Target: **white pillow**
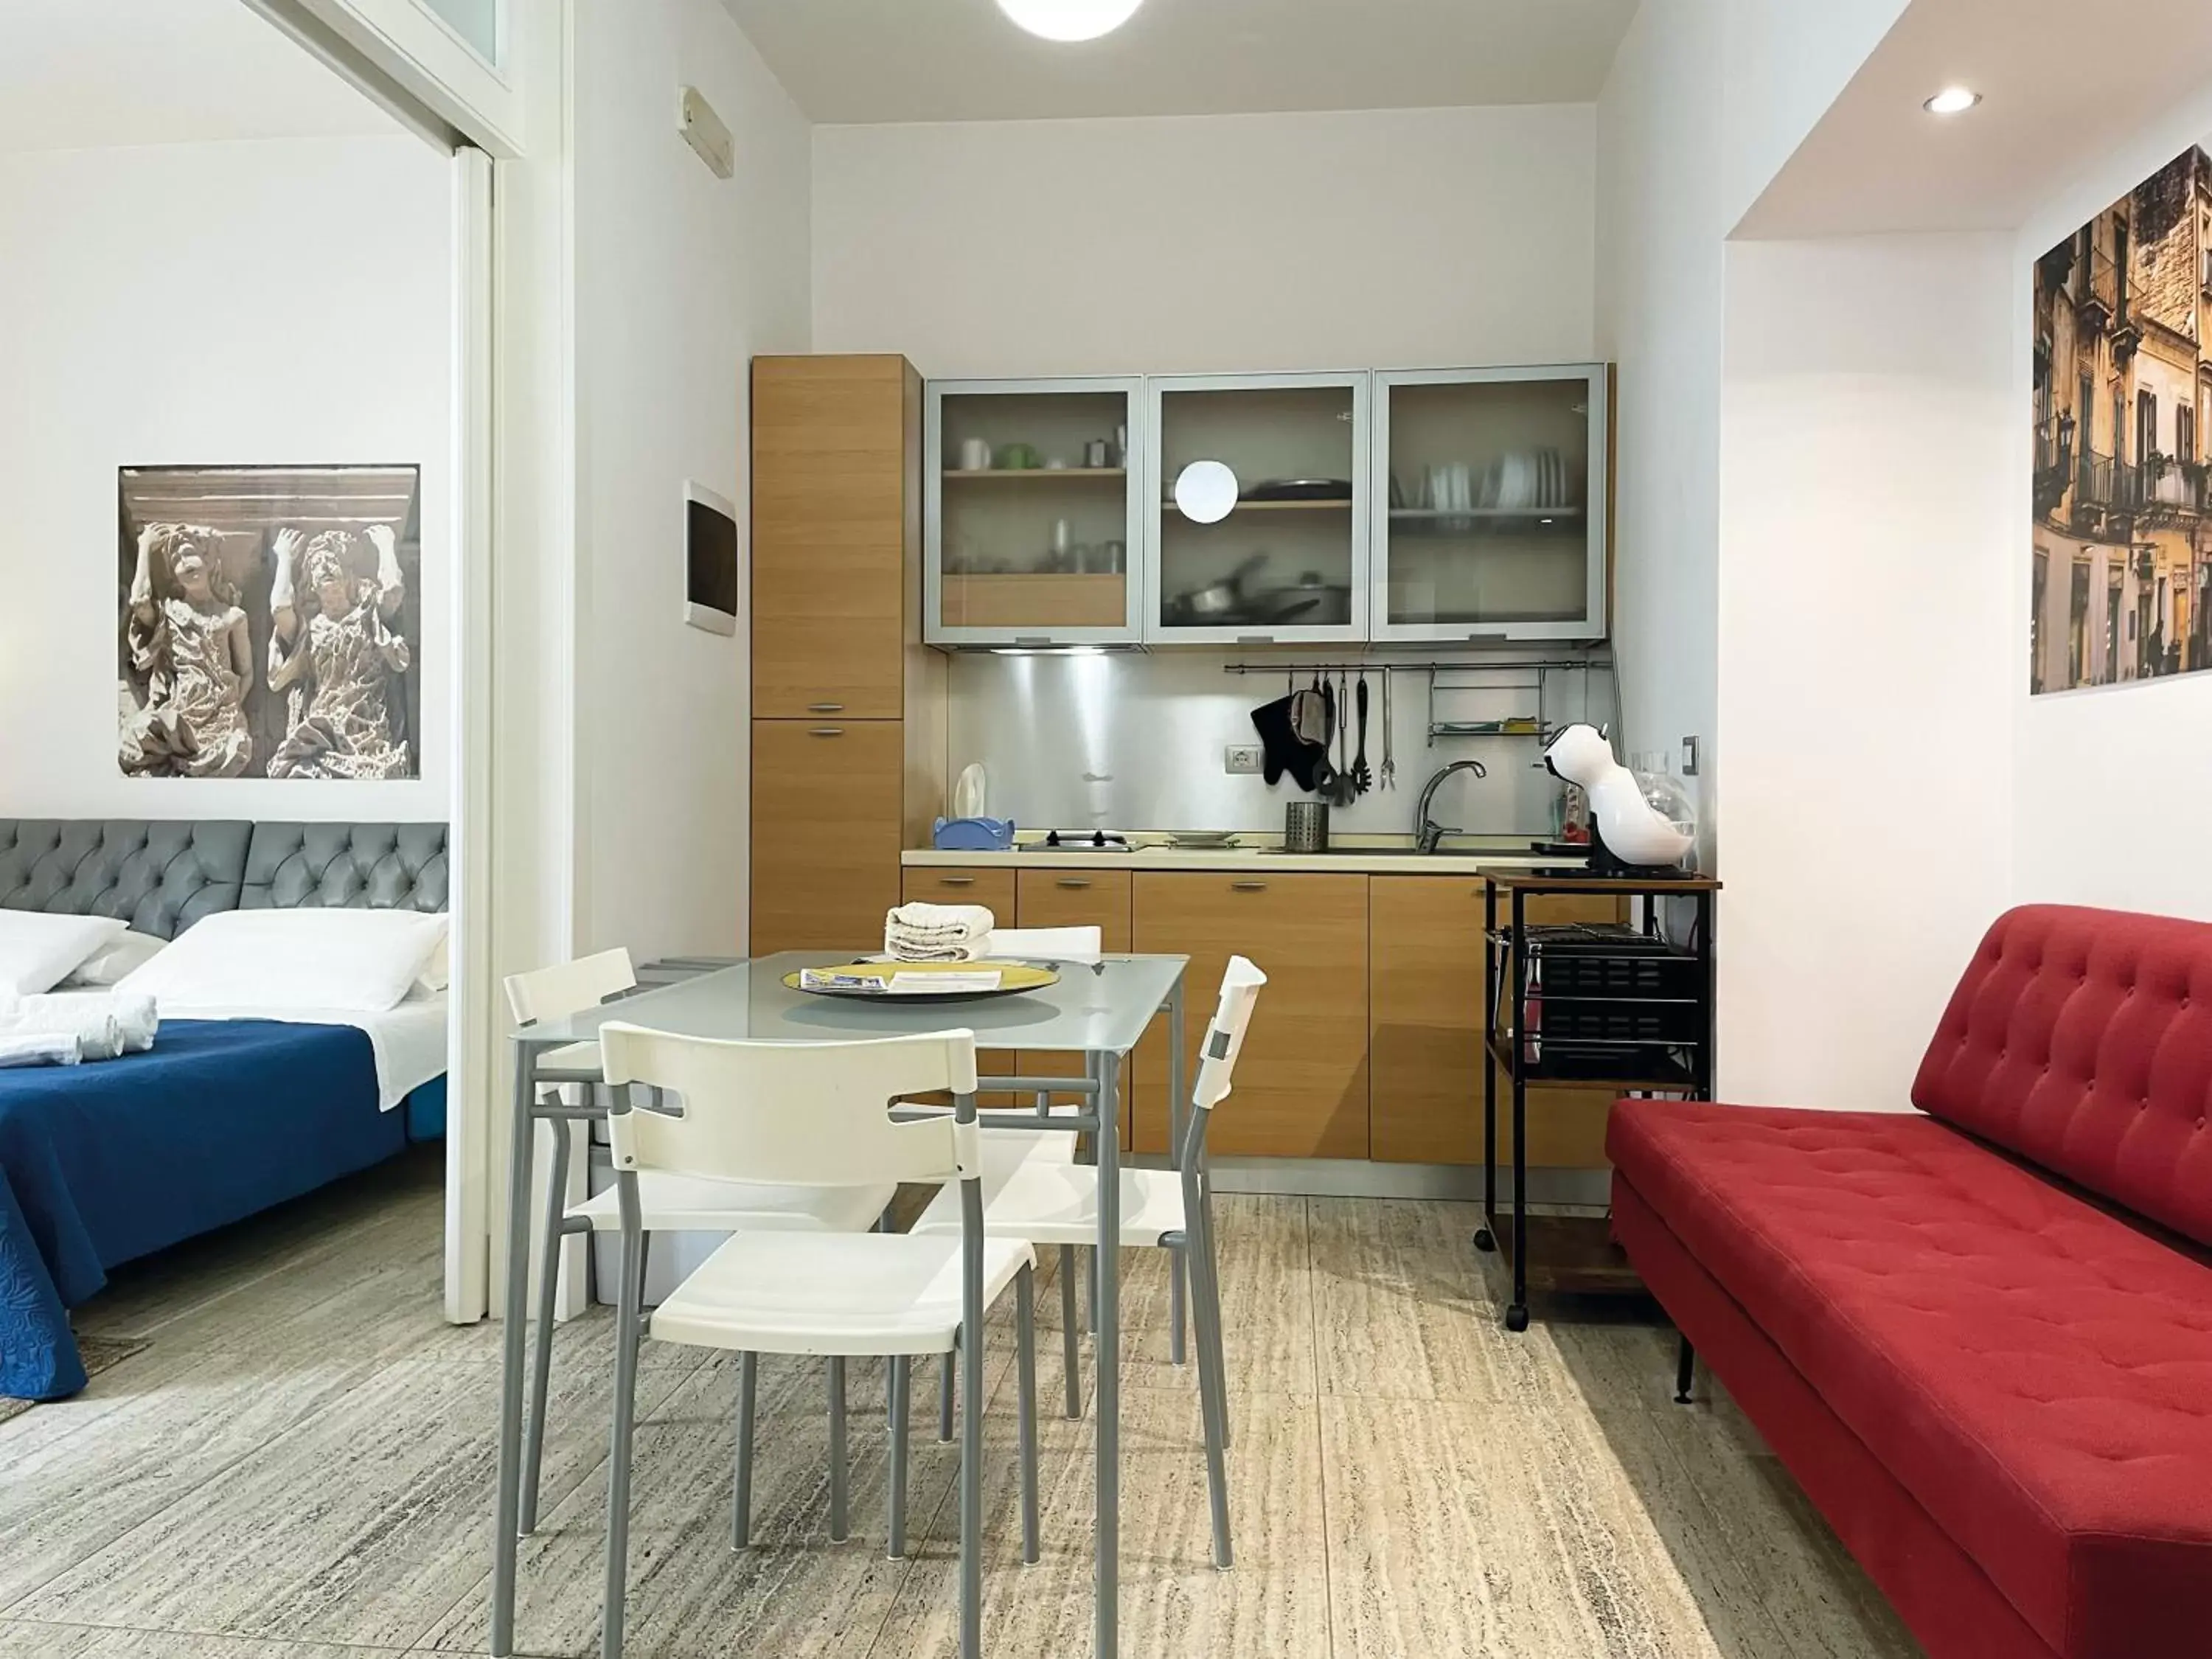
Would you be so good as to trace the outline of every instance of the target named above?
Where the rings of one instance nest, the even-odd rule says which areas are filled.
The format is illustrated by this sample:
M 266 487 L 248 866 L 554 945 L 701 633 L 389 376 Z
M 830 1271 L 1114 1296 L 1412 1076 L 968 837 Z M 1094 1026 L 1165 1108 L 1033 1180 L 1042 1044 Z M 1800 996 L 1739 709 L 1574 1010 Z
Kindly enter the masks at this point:
M 419 984 L 423 990 L 432 993 L 446 991 L 450 986 L 449 935 L 441 933 L 436 946 L 419 976 Z
M 60 982 L 62 989 L 112 987 L 167 947 L 168 941 L 157 937 L 129 930 L 102 946 Z
M 127 931 L 127 925 L 118 919 L 0 908 L 0 991 L 40 995 L 48 991 L 101 948 Z
M 220 912 L 204 918 L 116 987 L 118 993 L 154 995 L 165 1014 L 195 1007 L 240 1010 L 324 1010 L 367 1012 L 390 1010 L 405 997 L 446 933 L 447 916 L 406 910 L 307 908 Z

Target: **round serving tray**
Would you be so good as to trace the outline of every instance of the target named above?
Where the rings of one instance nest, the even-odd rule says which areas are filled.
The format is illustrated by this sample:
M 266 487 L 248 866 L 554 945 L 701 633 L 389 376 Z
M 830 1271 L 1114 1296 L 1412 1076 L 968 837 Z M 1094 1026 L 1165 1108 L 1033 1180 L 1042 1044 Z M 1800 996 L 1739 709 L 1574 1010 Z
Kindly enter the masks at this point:
M 890 967 L 902 975 L 967 974 L 995 969 L 1001 974 L 1000 985 L 989 990 L 951 989 L 941 992 L 887 992 L 856 987 L 805 986 L 800 970 L 782 976 L 785 987 L 810 994 L 872 1002 L 901 1004 L 947 1003 L 994 999 L 1040 990 L 1060 981 L 1055 969 L 1031 963 L 1005 961 L 960 963 L 889 963 L 878 960 L 819 965 L 810 971 L 851 975 L 879 973 Z

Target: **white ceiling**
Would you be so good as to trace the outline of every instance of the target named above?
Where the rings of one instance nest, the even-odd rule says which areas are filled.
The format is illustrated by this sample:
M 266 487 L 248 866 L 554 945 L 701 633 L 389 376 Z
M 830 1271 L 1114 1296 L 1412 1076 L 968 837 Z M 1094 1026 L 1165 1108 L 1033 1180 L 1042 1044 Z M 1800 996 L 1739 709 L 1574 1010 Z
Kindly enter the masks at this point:
M 1030 37 L 1005 18 L 993 0 L 723 0 L 762 55 L 811 119 L 825 123 L 945 121 L 1385 108 L 1594 100 L 1638 0 L 1146 0 L 1130 23 L 1102 40 L 1061 46 Z
M 1914 0 L 1737 228 L 1738 235 L 1757 238 L 1820 237 L 1899 232 L 2008 230 L 2024 226 L 2051 197 L 2212 87 L 2212 6 L 2204 0 Z M 1982 92 L 1983 105 L 1961 116 L 1939 120 L 1921 110 L 1922 100 L 1954 82 Z
M 210 140 L 393 132 L 395 122 L 239 0 L 0 0 L 0 153 Z

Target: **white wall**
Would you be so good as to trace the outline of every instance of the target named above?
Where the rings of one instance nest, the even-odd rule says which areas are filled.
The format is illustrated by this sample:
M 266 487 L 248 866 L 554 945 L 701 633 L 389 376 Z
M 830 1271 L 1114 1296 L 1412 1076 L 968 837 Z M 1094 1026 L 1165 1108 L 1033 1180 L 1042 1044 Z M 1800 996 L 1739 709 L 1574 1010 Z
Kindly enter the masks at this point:
M 1727 0 L 1726 88 L 1729 133 L 1723 173 L 1724 217 L 1733 228 L 1787 162 L 1905 11 L 1910 0 Z
M 2019 900 L 2087 903 L 2212 919 L 2212 866 L 2202 854 L 2205 826 L 2212 823 L 2212 768 L 2205 760 L 2212 738 L 2212 672 L 2030 696 L 2024 692 L 2030 585 L 2031 497 L 2024 443 L 2021 444 L 2011 499 L 2009 613 L 2020 649 L 2006 665 L 2014 688 L 2014 805 L 2012 843 Z M 2015 319 L 2011 390 L 2015 429 L 2025 431 L 2031 407 L 2030 269 L 2033 259 L 2193 143 L 2212 142 L 2212 94 L 2149 122 L 2135 143 L 2099 161 L 2051 198 L 2012 248 L 2010 316 Z
M 639 3 L 579 5 L 573 64 L 579 463 L 575 707 L 579 807 L 576 868 L 579 949 L 629 945 L 641 957 L 677 951 L 734 953 L 742 948 L 748 850 L 749 682 L 744 642 L 684 625 L 683 483 L 694 479 L 742 504 L 749 493 L 744 399 L 753 355 L 809 349 L 809 126 L 717 0 L 644 0 Z M 738 176 L 719 180 L 680 138 L 675 120 L 678 88 L 698 86 L 735 134 Z
M 0 812 L 11 816 L 441 818 L 447 814 L 451 755 L 447 710 L 453 669 L 448 585 L 450 192 L 446 163 L 419 140 L 395 134 L 0 155 Z M 325 463 L 420 461 L 422 465 L 422 773 L 419 781 L 362 783 L 124 778 L 116 764 L 116 556 L 118 466 L 173 463 Z
M 927 376 L 1248 370 L 1584 360 L 1591 354 L 1594 129 L 1587 105 L 1345 113 L 818 128 L 815 133 L 814 328 L 817 350 L 905 352 Z
M 1910 1079 L 1957 975 L 1990 921 L 2012 901 L 2010 705 L 2024 683 L 2024 627 L 2013 626 L 2009 598 L 2027 543 L 2011 531 L 2025 398 L 2014 397 L 2011 239 L 1961 236 L 1731 245 L 1722 443 L 1718 711 L 1728 746 L 1727 898 L 1720 934 L 1721 1094 L 1730 1101 L 1902 1109 Z

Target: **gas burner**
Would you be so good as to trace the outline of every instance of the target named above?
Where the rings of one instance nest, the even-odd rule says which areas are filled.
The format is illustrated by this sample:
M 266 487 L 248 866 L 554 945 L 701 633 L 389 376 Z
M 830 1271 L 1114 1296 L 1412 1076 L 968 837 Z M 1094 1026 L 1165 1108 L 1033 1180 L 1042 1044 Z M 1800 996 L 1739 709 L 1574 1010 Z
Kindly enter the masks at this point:
M 1098 830 L 1055 830 L 1048 832 L 1042 842 L 1037 844 L 1038 850 L 1092 853 L 1128 852 L 1132 849 L 1127 836 L 1121 833 Z

